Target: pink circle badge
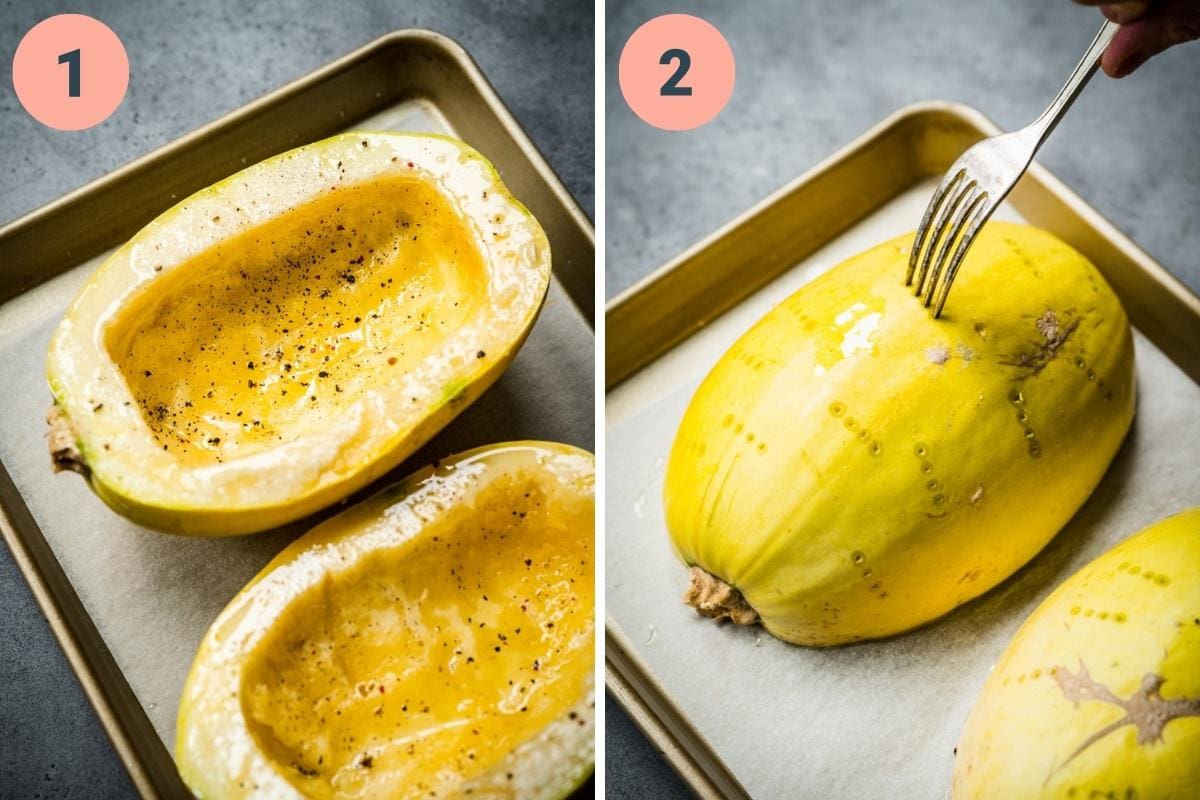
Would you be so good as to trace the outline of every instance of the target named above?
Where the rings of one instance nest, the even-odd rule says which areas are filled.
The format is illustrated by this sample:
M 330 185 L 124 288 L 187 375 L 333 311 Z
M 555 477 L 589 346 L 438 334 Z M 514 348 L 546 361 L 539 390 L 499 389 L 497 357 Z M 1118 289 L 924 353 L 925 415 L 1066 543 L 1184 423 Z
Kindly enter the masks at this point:
M 722 110 L 732 93 L 735 80 L 735 64 L 732 50 L 723 35 L 706 20 L 686 14 L 668 14 L 651 19 L 638 28 L 626 43 L 619 60 L 619 82 L 623 96 L 633 112 L 645 122 L 661 129 L 679 131 L 696 128 L 710 121 Z
M 13 59 L 13 84 L 18 99 L 29 114 L 44 125 L 61 130 L 80 130 L 92 127 L 107 119 L 122 102 L 129 81 L 129 65 L 126 52 L 118 36 L 105 24 L 89 16 L 78 14 L 61 14 L 43 20 L 28 31 L 19 44 Z

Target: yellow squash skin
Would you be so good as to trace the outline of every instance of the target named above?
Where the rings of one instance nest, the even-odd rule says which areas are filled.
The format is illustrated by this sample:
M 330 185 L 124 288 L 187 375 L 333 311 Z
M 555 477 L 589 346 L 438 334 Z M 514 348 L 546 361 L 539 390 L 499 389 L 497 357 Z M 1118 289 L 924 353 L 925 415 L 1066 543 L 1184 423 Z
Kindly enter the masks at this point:
M 594 462 L 591 454 L 565 445 L 518 441 L 470 451 L 417 474 L 316 527 L 282 552 L 223 610 L 200 646 L 180 702 L 176 759 L 186 784 L 201 799 L 248 798 L 523 798 L 553 800 L 569 795 L 592 772 L 594 724 Z
M 118 512 L 148 527 L 179 534 L 225 535 L 255 532 L 296 520 L 344 497 L 395 467 L 479 396 L 510 363 L 534 323 L 548 286 L 551 262 L 547 239 L 535 219 L 508 193 L 490 163 L 462 142 L 433 135 L 357 132 L 335 137 L 270 158 L 188 198 L 157 218 L 105 261 L 78 294 L 52 339 L 46 366 L 57 419 L 54 458 L 86 474 L 95 493 Z
M 1158 522 L 1097 558 L 1058 587 L 1024 623 L 987 679 L 957 749 L 952 796 L 956 800 L 1027 798 L 1117 798 L 1121 800 L 1178 800 L 1200 797 L 1200 508 Z
M 934 320 L 902 283 L 912 236 L 901 236 L 836 266 L 781 303 L 732 346 L 701 384 L 685 414 L 667 464 L 664 493 L 667 528 L 680 558 L 734 588 L 734 603 L 721 602 L 720 592 L 693 591 L 692 602 L 710 616 L 758 617 L 771 634 L 793 643 L 824 646 L 896 634 L 935 619 L 1005 579 L 1041 549 L 1083 503 L 1105 472 L 1129 427 L 1134 409 L 1133 347 L 1128 322 L 1117 298 L 1094 267 L 1056 237 L 1034 228 L 994 222 L 985 227 L 963 266 L 942 319 Z M 735 607 L 744 600 L 754 610 L 745 616 Z

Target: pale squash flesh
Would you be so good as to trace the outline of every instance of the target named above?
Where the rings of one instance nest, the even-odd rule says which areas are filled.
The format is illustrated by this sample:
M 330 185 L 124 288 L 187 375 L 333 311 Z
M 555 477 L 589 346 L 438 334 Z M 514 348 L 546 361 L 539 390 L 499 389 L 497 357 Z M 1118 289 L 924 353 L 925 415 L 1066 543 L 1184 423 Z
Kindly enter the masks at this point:
M 835 267 L 781 303 L 732 346 L 701 384 L 685 414 L 667 464 L 664 499 L 668 530 L 679 556 L 695 569 L 688 599 L 704 614 L 763 624 L 774 636 L 805 645 L 830 645 L 899 633 L 934 619 L 997 584 L 1033 556 L 1065 524 L 1100 480 L 1130 425 L 1135 400 L 1131 333 L 1120 303 L 1091 263 L 1049 234 L 1023 226 L 994 222 L 983 229 L 956 282 L 953 297 L 941 319 L 933 319 L 903 282 L 911 236 L 899 237 Z
M 482 393 L 510 363 L 534 323 L 549 284 L 551 253 L 536 219 L 508 193 L 491 165 L 463 143 L 439 136 L 365 132 L 345 134 L 276 156 L 196 194 L 161 215 L 105 261 L 80 291 L 52 339 L 46 367 L 54 396 L 52 449 L 55 463 L 85 473 L 94 491 L 115 510 L 148 527 L 178 533 L 225 535 L 259 531 L 298 519 L 350 494 L 394 467 Z
M 1164 520 L 1129 538 L 1081 569 L 1053 592 L 1026 621 L 987 678 L 956 751 L 952 797 L 956 800 L 1006 800 L 1010 798 L 1117 798 L 1127 800 L 1200 797 L 1200 508 Z
M 457 797 L 466 794 L 545 798 L 564 796 L 590 772 L 594 642 L 592 457 L 562 445 L 517 442 L 466 454 L 376 496 L 316 528 L 283 552 L 222 613 L 200 649 L 180 706 L 178 757 L 184 777 L 200 797 Z

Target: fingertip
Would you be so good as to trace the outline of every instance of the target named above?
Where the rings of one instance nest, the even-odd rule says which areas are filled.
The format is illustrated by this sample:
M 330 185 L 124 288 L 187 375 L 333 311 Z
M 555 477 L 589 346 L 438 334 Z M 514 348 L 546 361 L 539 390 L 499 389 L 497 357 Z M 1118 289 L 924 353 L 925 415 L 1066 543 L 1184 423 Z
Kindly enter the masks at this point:
M 1109 48 L 1102 57 L 1101 66 L 1103 70 L 1110 78 L 1119 79 L 1127 77 L 1133 73 L 1149 59 L 1149 54 L 1133 51 L 1128 51 L 1123 54 Z
M 1124 76 L 1120 70 L 1120 64 L 1115 58 L 1111 57 L 1109 52 L 1106 52 L 1101 59 L 1101 66 L 1102 70 L 1109 78 L 1118 79 Z

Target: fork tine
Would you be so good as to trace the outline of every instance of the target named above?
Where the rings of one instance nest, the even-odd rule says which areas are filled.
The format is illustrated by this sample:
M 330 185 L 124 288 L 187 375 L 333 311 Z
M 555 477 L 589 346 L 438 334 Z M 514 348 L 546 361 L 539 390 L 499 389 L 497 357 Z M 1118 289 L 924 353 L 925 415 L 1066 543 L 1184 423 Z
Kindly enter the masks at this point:
M 1031 124 L 1019 130 L 992 136 L 969 147 L 945 173 L 923 215 L 909 256 L 905 279 L 906 287 L 916 282 L 914 293 L 928 309 L 936 296 L 938 301 L 931 315 L 936 319 L 941 313 L 962 262 L 981 228 L 1028 168 L 1038 150 L 1095 72 L 1102 54 L 1118 33 L 1121 25 L 1107 21 L 1051 105 Z M 937 253 L 931 276 L 929 270 L 936 248 Z
M 972 180 L 962 187 L 949 202 L 944 205 L 939 213 L 937 222 L 934 226 L 932 236 L 928 239 L 924 254 L 922 257 L 919 271 L 914 289 L 914 295 L 920 297 L 923 293 L 932 257 L 936 251 L 948 224 L 958 211 L 964 200 L 976 187 L 976 183 Z
M 924 292 L 923 305 L 929 308 L 938 286 L 939 279 L 942 274 L 953 246 L 963 232 L 967 218 L 976 211 L 987 195 L 978 185 L 972 182 L 964 193 L 966 201 L 958 208 L 950 227 L 942 241 Z
M 951 178 L 943 177 L 925 210 L 911 249 L 908 267 L 906 272 L 905 285 L 911 285 L 918 261 L 919 256 L 929 230 L 930 223 L 945 198 L 965 175 L 965 170 L 959 169 Z
M 972 214 L 970 225 L 961 240 L 947 269 L 944 280 L 939 293 L 939 298 L 933 314 L 935 319 L 940 317 L 948 296 L 952 284 L 960 266 L 983 224 L 988 220 L 994 211 L 996 206 L 987 202 L 988 194 L 984 193 L 981 198 L 985 201 Z

